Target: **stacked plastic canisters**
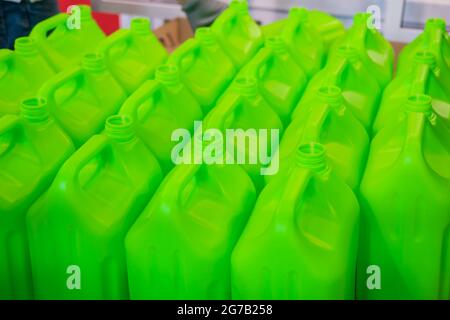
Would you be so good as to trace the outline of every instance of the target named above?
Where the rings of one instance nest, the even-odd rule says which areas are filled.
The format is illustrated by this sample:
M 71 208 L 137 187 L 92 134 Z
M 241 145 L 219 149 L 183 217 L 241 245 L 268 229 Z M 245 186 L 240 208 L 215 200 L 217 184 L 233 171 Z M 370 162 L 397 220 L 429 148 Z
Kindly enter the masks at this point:
M 234 0 L 210 27 L 197 28 L 194 36 L 169 55 L 156 38 L 147 19 L 133 18 L 130 28 L 105 37 L 92 18 L 89 7 L 80 6 L 80 29 L 63 13 L 36 25 L 30 36 L 17 39 L 14 51 L 0 49 L 0 299 L 369 299 L 450 299 L 450 197 L 450 122 L 450 44 L 443 20 L 429 19 L 422 34 L 402 51 L 393 81 L 393 49 L 378 31 L 370 27 L 368 14 L 358 14 L 347 31 L 339 20 L 319 11 L 293 7 L 286 18 L 261 28 L 251 17 L 246 1 Z M 227 133 L 231 130 L 266 148 L 254 150 L 245 144 L 228 149 Z M 268 133 L 262 141 L 256 132 Z M 208 151 L 211 159 L 201 158 Z

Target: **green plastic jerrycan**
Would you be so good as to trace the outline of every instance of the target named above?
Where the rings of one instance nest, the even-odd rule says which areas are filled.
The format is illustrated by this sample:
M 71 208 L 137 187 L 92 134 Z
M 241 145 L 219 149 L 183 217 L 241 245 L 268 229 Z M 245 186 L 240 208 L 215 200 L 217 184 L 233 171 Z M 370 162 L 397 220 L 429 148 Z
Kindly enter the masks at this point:
M 279 176 L 267 185 L 260 195 L 246 227 L 233 252 L 231 261 L 232 299 L 354 299 L 356 263 L 359 225 L 359 207 L 357 199 L 350 188 L 333 171 L 327 164 L 324 146 L 318 143 L 311 142 L 299 146 L 296 152 L 296 161 L 287 178 Z
M 222 97 L 215 108 L 205 117 L 203 130 L 219 130 L 223 140 L 218 142 L 218 138 L 213 133 L 215 143 L 222 145 L 227 163 L 241 164 L 253 180 L 256 190 L 260 192 L 264 184 L 264 176 L 274 174 L 277 169 L 275 165 L 271 165 L 270 159 L 277 148 L 284 129 L 282 122 L 277 114 L 259 92 L 257 79 L 249 76 L 238 76 L 230 88 Z
M 102 42 L 99 46 L 99 50 L 105 57 L 107 66 L 120 84 L 125 88 L 128 94 L 132 93 L 144 82 L 153 77 L 157 67 L 167 59 L 168 53 L 151 30 L 151 25 L 149 20 L 145 18 L 132 18 L 130 29 L 122 29 L 117 31 Z
M 325 63 L 326 51 L 324 42 L 316 28 L 315 28 L 311 22 L 312 16 L 311 18 L 307 9 L 294 7 L 289 10 L 289 16 L 287 20 L 286 25 L 281 34 L 282 39 L 285 41 L 292 56 L 297 63 L 305 72 L 308 78 L 310 78 L 321 69 L 324 63 Z
M 410 67 L 413 63 L 416 52 L 426 50 L 430 51 L 436 56 L 436 65 L 443 70 L 448 70 L 450 67 L 450 37 L 446 29 L 446 25 L 445 20 L 439 18 L 427 19 L 423 32 L 414 40 L 403 48 L 399 55 L 397 67 L 397 76 L 405 72 L 409 72 Z
M 340 88 L 345 102 L 358 120 L 362 123 L 368 133 L 369 133 L 378 108 L 378 104 L 380 100 L 381 92 L 380 86 L 370 73 L 370 72 L 360 60 L 357 49 L 350 46 L 340 46 L 335 55 L 330 56 L 325 67 L 311 79 L 298 105 L 291 115 L 293 119 L 300 114 L 301 105 L 308 103 L 309 100 L 315 100 L 318 90 L 323 86 L 336 86 Z
M 248 219 L 256 198 L 256 193 L 250 178 L 240 166 L 221 164 L 188 164 L 176 166 L 168 175 L 147 207 L 133 226 L 126 238 L 126 248 L 131 299 L 231 299 L 230 274 L 230 259 L 232 250 Z
M 338 19 L 326 13 L 316 10 L 308 10 L 309 21 L 311 24 L 321 36 L 321 41 L 323 41 L 326 51 L 328 50 L 335 40 L 341 38 L 345 33 L 345 28 L 342 22 Z M 287 18 L 279 20 L 269 24 L 262 27 L 263 34 L 265 38 L 281 35 L 284 29 L 288 23 L 288 20 L 295 17 L 292 15 Z
M 74 146 L 66 134 L 48 114 L 44 99 L 30 98 L 22 102 L 20 115 L 6 115 L 0 119 L 0 241 L 2 245 L 0 249 L 0 299 L 31 299 L 33 295 L 30 260 L 25 218 L 27 210 L 33 203 L 50 185 L 59 168 L 74 150 Z
M 40 87 L 43 83 L 54 75 L 53 70 L 38 50 L 36 43 L 32 38 L 26 37 L 21 37 L 15 40 L 15 50 L 11 51 L 7 49 L 0 49 L 0 116 L 7 114 L 18 114 L 20 111 L 21 100 L 30 98 L 36 95 Z
M 258 79 L 260 93 L 277 113 L 285 125 L 290 122 L 291 113 L 298 102 L 306 86 L 308 80 L 305 74 L 292 57 L 285 42 L 279 37 L 271 37 L 266 39 L 265 45 L 243 69 L 240 74 L 246 74 Z
M 262 32 L 259 26 L 252 18 L 249 13 L 248 5 L 247 1 L 241 0 L 232 0 L 228 8 L 222 12 L 212 25 L 212 30 L 217 36 L 217 38 L 222 47 L 232 60 L 237 68 L 239 69 L 253 57 L 263 44 Z
M 336 54 L 336 51 L 343 46 L 351 46 L 355 48 L 361 61 L 365 66 L 371 75 L 371 77 L 376 79 L 383 89 L 392 79 L 394 56 L 394 52 L 392 46 L 375 27 L 371 27 L 371 23 L 373 18 L 370 13 L 359 13 L 354 16 L 353 24 L 351 28 L 349 28 L 345 36 L 340 40 L 336 42 L 330 51 L 330 55 Z
M 300 115 L 294 119 L 287 128 L 280 145 L 278 152 L 280 166 L 279 175 L 285 175 L 295 163 L 297 146 L 302 143 L 313 141 L 321 142 L 327 149 L 326 158 L 335 173 L 339 175 L 353 190 L 357 190 L 364 171 L 369 145 L 369 137 L 361 123 L 354 117 L 349 107 L 342 98 L 341 91 L 337 86 L 325 86 L 320 88 L 316 94 L 316 99 L 300 106 Z M 271 181 L 275 176 L 266 176 L 266 181 Z
M 185 42 L 173 52 L 169 59 L 169 63 L 177 66 L 180 71 L 180 76 L 183 82 L 189 89 L 200 104 L 205 114 L 213 108 L 219 97 L 226 89 L 233 79 L 237 71 L 233 62 L 218 43 L 216 35 L 207 27 L 196 28 L 195 39 L 189 39 Z
M 87 54 L 83 59 L 81 66 L 71 68 L 61 72 L 44 84 L 39 93 L 43 97 L 47 99 L 50 112 L 56 119 L 71 137 L 77 147 L 78 147 L 86 141 L 93 135 L 99 132 L 103 129 L 106 118 L 110 115 L 117 113 L 127 96 L 124 90 L 117 82 L 108 70 L 105 65 L 104 57 L 100 54 Z
M 419 93 L 428 95 L 432 97 L 432 102 L 433 110 L 436 114 L 444 119 L 450 128 L 450 73 L 446 73 L 438 67 L 434 54 L 430 51 L 422 50 L 424 51 L 417 51 L 414 58 L 413 63 L 408 72 L 404 72 L 398 75 L 385 89 L 383 93 L 383 97 L 373 127 L 373 133 L 376 133 L 390 122 L 397 120 L 399 114 L 403 112 L 403 108 L 398 107 L 403 106 L 409 95 Z
M 53 68 L 59 71 L 71 66 L 78 64 L 86 53 L 92 52 L 105 37 L 103 32 L 92 17 L 90 6 L 78 5 L 73 7 L 71 16 L 64 13 L 60 13 L 37 24 L 33 29 L 30 36 L 35 39 L 39 46 L 40 50 Z
M 362 218 L 360 248 L 358 267 L 358 299 L 450 299 L 450 143 L 450 129 L 444 125 L 443 121 L 432 112 L 430 96 L 419 94 L 408 97 L 403 117 L 381 129 L 372 142 L 367 166 L 361 185 L 361 202 Z
M 127 114 L 135 118 L 137 134 L 150 149 L 158 160 L 161 166 L 163 173 L 166 174 L 174 165 L 172 158 L 172 149 L 177 145 L 177 141 L 172 140 L 172 136 L 177 129 L 182 130 L 188 130 L 191 134 L 194 129 L 194 122 L 203 118 L 201 107 L 180 79 L 178 68 L 174 65 L 166 64 L 157 68 L 155 80 L 149 80 L 142 85 L 138 90 L 127 99 L 120 111 L 121 114 Z
M 107 118 L 105 133 L 93 136 L 69 158 L 58 173 L 53 183 L 44 196 L 39 199 L 28 212 L 27 220 L 35 294 L 37 299 L 127 299 L 129 295 L 124 241 L 126 234 L 141 212 L 162 180 L 162 173 L 157 161 L 142 141 L 135 136 L 132 119 L 128 116 L 116 115 Z

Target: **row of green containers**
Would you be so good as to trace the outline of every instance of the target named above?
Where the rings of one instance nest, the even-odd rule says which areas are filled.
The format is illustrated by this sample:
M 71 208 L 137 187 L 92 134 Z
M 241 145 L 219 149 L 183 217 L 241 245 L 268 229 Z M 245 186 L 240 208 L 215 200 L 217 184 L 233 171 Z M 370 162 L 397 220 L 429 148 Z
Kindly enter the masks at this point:
M 337 21 L 318 12 L 293 9 L 288 19 L 265 28 L 265 48 L 262 33 L 241 3 L 233 2 L 210 29 L 198 29 L 195 40 L 189 40 L 170 57 L 170 64 L 159 67 L 153 80 L 140 84 L 153 73 L 158 62 L 150 66 L 143 50 L 156 47 L 155 42 L 139 47 L 144 36 L 152 38 L 146 20 L 133 20 L 132 31 L 122 30 L 99 45 L 104 56 L 88 54 L 76 71 L 64 71 L 44 85 L 40 94 L 46 97 L 50 113 L 69 134 L 77 147 L 101 129 L 107 116 L 118 111 L 126 97 L 139 87 L 126 101 L 118 115 L 108 119 L 105 134 L 91 138 L 66 162 L 46 195 L 40 198 L 28 215 L 35 296 L 39 298 L 128 298 L 127 271 L 123 239 L 165 175 L 172 168 L 170 133 L 177 128 L 189 128 L 206 114 L 205 125 L 212 128 L 234 128 L 287 129 L 280 148 L 280 174 L 274 177 L 261 194 L 249 222 L 233 256 L 232 281 L 229 259 L 255 204 L 256 196 L 265 184 L 259 172 L 260 166 L 182 165 L 171 171 L 127 237 L 128 274 L 132 298 L 230 298 L 233 284 L 233 298 L 353 298 L 359 226 L 359 207 L 351 188 L 360 197 L 358 187 L 364 169 L 373 122 L 382 90 L 392 75 L 392 49 L 379 33 L 367 27 L 367 15 L 357 15 L 345 38 L 333 47 L 325 68 L 314 77 L 297 106 L 307 82 L 324 64 L 330 43 L 344 31 Z M 5 162 L 15 169 L 2 188 L 2 197 L 9 200 L 20 194 L 28 199 L 13 209 L 2 230 L 6 246 L 1 282 L 6 288 L 6 297 L 31 297 L 32 286 L 24 219 L 28 208 L 50 184 L 59 167 L 73 151 L 70 141 L 47 116 L 41 99 L 31 99 L 22 104 L 23 128 L 34 129 L 23 136 L 40 136 L 40 143 L 25 147 Z M 395 258 L 404 259 L 405 250 L 418 247 L 413 243 L 393 241 L 364 249 L 359 269 L 378 261 L 389 280 L 383 280 L 383 291 L 368 292 L 363 286 L 358 290 L 360 298 L 448 297 L 448 232 L 449 208 L 445 201 L 425 209 L 435 216 L 423 229 L 434 237 L 420 244 L 427 250 L 422 256 L 407 255 L 431 270 L 417 282 L 419 267 L 401 259 L 402 274 L 398 272 Z M 418 69 L 433 65 L 444 72 L 431 72 L 422 76 L 420 92 L 416 75 L 406 67 L 388 87 L 380 110 L 394 109 L 375 123 L 392 128 L 368 158 L 386 157 L 386 148 L 392 154 L 393 144 L 385 144 L 391 138 L 399 148 L 406 130 L 392 134 L 397 115 L 411 93 L 427 93 L 433 97 L 433 107 L 448 125 L 448 65 L 435 58 L 448 57 L 448 39 L 441 22 L 436 20 L 428 23 L 424 35 L 405 49 L 403 61 L 413 60 Z M 366 193 L 375 192 L 370 203 L 379 203 L 378 220 L 393 210 L 385 199 L 405 181 L 397 176 L 375 188 L 370 187 L 387 167 L 375 160 Z M 432 166 L 441 176 L 441 185 L 424 194 L 433 198 L 448 194 L 448 128 L 439 126 L 438 136 L 444 144 L 436 153 L 433 145 Z M 82 290 L 69 290 L 67 268 L 77 264 L 82 270 Z M 363 244 L 385 243 L 385 234 L 371 232 L 361 233 Z M 39 179 L 24 192 L 20 172 Z M 427 105 L 425 96 L 414 96 L 406 109 L 417 109 L 418 104 Z M 409 194 L 405 193 L 397 209 L 403 215 Z M 30 148 L 42 152 L 30 167 Z M 217 104 L 215 103 L 240 68 L 239 75 Z M 7 128 L 14 127 L 19 118 L 6 117 Z M 401 236 L 413 239 L 413 234 L 396 227 Z M 401 286 L 396 278 L 417 279 Z M 363 225 L 376 226 L 379 222 L 375 219 Z M 365 285 L 364 272 L 357 284 Z M 50 131 L 56 141 L 49 146 Z M 394 223 L 405 224 L 402 215 Z M 379 238 L 363 238 L 367 233 Z M 49 166 L 43 171 L 40 161 Z M 47 123 L 48 131 L 38 124 Z M 393 228 L 391 220 L 384 227 Z

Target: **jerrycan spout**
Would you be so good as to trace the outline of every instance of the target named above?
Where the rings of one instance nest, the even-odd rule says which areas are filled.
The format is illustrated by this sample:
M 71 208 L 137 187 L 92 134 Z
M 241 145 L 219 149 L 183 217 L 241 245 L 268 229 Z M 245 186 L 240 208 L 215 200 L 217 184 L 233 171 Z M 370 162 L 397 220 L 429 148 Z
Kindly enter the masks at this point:
M 31 98 L 22 101 L 21 108 L 21 114 L 22 118 L 23 118 L 29 122 L 36 123 L 40 123 L 44 122 L 48 119 L 49 115 L 47 109 L 47 100 L 43 98 Z
M 124 143 L 132 141 L 135 137 L 135 132 L 132 118 L 128 115 L 114 115 L 109 117 L 106 121 L 105 127 L 105 131 L 108 137 L 112 140 L 117 142 Z

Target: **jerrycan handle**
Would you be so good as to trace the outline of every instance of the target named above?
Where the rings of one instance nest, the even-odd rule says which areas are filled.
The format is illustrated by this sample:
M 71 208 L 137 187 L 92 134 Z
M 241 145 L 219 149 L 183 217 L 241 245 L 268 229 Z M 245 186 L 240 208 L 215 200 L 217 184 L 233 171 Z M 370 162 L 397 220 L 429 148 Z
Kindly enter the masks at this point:
M 67 20 L 69 16 L 65 13 L 60 13 L 43 21 L 37 24 L 33 29 L 30 35 L 33 38 L 39 41 L 43 41 L 47 39 L 49 32 L 55 29 L 59 26 L 61 25 L 65 25 Z
M 367 32 L 376 28 L 369 28 L 368 24 L 368 20 L 372 17 L 372 13 L 362 12 L 361 12 L 356 14 L 355 15 L 353 19 L 353 26 L 351 27 L 350 42 L 356 44 L 361 41 L 364 43 L 367 35 Z
M 295 157 L 296 160 L 280 200 L 280 204 L 276 212 L 275 220 L 277 227 L 281 227 L 283 229 L 294 223 L 294 218 L 295 210 L 299 200 L 299 198 L 304 192 L 312 175 L 317 174 L 322 174 L 328 171 L 328 167 L 325 156 L 325 148 L 322 144 L 314 142 L 310 142 L 297 146 Z
M 103 135 L 95 135 L 84 144 L 72 157 L 71 161 L 74 165 L 72 173 L 72 177 L 74 185 L 81 187 L 80 178 L 80 173 L 85 166 L 94 158 L 98 155 L 102 153 L 108 145 L 108 137 L 102 134 Z
M 159 88 L 159 84 L 153 80 L 148 80 L 138 88 L 128 99 L 122 108 L 120 114 L 130 114 L 137 123 L 140 119 L 139 118 L 139 110 L 143 103 L 149 100 L 153 100 L 152 96 L 153 96 L 154 92 Z
M 254 66 L 253 70 L 250 70 L 251 73 L 256 76 L 258 80 L 261 80 L 267 72 L 268 68 L 271 63 L 273 63 L 273 55 L 271 51 L 266 48 L 262 48 L 253 59 L 250 63 L 250 64 Z
M 247 98 L 251 99 L 256 97 L 258 95 L 257 82 L 255 77 L 249 76 L 242 76 L 237 78 L 232 85 L 232 90 L 237 94 L 226 94 L 219 104 L 224 104 L 226 107 L 221 114 L 214 112 L 211 113 L 211 117 L 208 122 L 208 127 L 212 127 L 221 129 L 225 129 L 225 125 L 229 119 L 235 116 L 236 109 L 243 100 L 243 98 Z
M 302 7 L 293 7 L 291 8 L 290 8 L 286 25 L 285 30 L 283 33 L 288 34 L 294 34 L 299 32 L 302 28 L 304 24 L 308 21 L 309 17 L 309 13 L 307 9 Z
M 8 67 L 9 61 L 12 56 L 13 51 L 12 51 L 8 49 L 0 49 L 0 79 L 5 75 L 6 75 L 8 71 Z M 2 68 L 4 68 L 3 72 L 2 73 Z
M 8 133 L 12 133 L 19 125 L 20 121 L 19 119 L 21 119 L 16 115 L 6 115 L 2 117 L 0 117 L 0 138 L 7 135 Z M 12 139 L 7 139 L 0 144 L 0 157 L 5 154 L 13 143 L 14 138 L 10 138 Z
M 108 61 L 111 59 L 110 55 L 112 48 L 122 43 L 127 42 L 131 34 L 131 31 L 126 29 L 120 29 L 109 36 L 102 41 L 99 47 L 98 51 L 102 53 Z
M 177 176 L 177 180 L 181 182 L 180 187 L 178 191 L 175 196 L 176 198 L 176 202 L 179 207 L 183 207 L 183 201 L 182 196 L 187 187 L 192 180 L 193 178 L 198 172 L 201 168 L 202 164 L 190 164 L 186 165 L 188 169 L 189 170 L 181 170 L 181 173 Z
M 182 67 L 190 67 L 194 61 L 194 57 L 199 54 L 198 53 L 200 46 L 198 42 L 192 39 L 189 39 L 179 47 L 176 51 L 172 56 L 171 61 L 179 67 L 181 72 L 184 68 Z
M 77 78 L 81 75 L 81 71 L 80 67 L 74 67 L 61 72 L 54 76 L 48 81 L 42 87 L 39 92 L 39 96 L 46 98 L 48 102 L 48 106 L 51 111 L 58 111 L 54 108 L 57 107 L 56 100 L 55 96 L 57 91 L 66 84 L 69 80 L 73 78 Z

